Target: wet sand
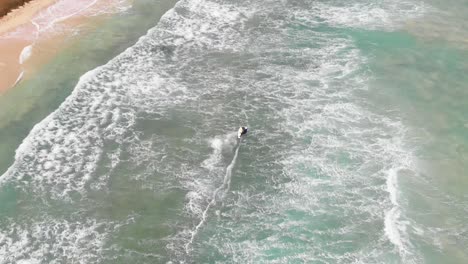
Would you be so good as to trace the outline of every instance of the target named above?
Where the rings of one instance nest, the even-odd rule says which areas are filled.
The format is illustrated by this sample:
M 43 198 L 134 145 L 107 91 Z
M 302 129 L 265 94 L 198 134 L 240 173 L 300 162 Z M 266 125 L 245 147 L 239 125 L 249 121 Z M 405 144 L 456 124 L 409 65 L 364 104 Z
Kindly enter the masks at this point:
M 35 72 L 40 66 L 45 64 L 49 60 L 68 44 L 72 43 L 73 38 L 77 38 L 80 32 L 93 27 L 93 23 L 99 20 L 99 16 L 95 16 L 96 13 L 103 9 L 103 6 L 113 6 L 119 2 L 112 0 L 36 0 L 26 4 L 19 8 L 12 11 L 0 20 L 0 94 L 15 86 L 21 79 L 26 78 Z M 113 12 L 109 11 L 102 13 L 104 15 Z
M 20 62 L 20 55 L 25 47 L 31 44 L 31 34 L 34 34 L 34 28 L 30 21 L 38 12 L 54 3 L 57 0 L 38 0 L 29 2 L 22 6 L 9 12 L 8 14 L 0 19 L 0 93 L 13 86 L 18 80 L 22 72 L 22 68 Z M 14 30 L 19 27 L 23 27 L 25 30 L 23 36 L 11 37 L 5 37 L 9 32 Z
M 30 23 L 31 18 L 40 11 L 58 1 L 56 0 L 35 0 L 26 3 L 18 8 L 12 10 L 5 16 L 0 19 L 0 35 L 15 28 L 24 24 Z

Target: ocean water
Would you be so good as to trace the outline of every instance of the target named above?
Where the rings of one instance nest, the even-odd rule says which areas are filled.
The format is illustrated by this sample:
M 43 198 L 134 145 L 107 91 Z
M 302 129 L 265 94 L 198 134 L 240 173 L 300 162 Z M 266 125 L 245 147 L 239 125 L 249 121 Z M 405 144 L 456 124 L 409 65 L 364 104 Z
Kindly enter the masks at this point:
M 59 106 L 72 91 L 81 75 L 94 68 L 105 63 L 122 52 L 137 41 L 139 37 L 145 34 L 149 28 L 153 27 L 164 13 L 174 5 L 176 1 L 165 1 L 135 0 L 130 3 L 123 1 L 111 2 L 124 11 L 119 12 L 111 18 L 107 17 L 96 19 L 97 28 L 81 32 L 77 30 L 77 36 L 71 36 L 63 41 L 66 46 L 63 52 L 59 52 L 55 58 L 43 67 L 39 68 L 37 74 L 19 83 L 15 88 L 9 90 L 0 97 L 0 137 L 2 141 L 0 145 L 0 173 L 4 173 L 13 162 L 15 150 L 33 127 Z M 63 31 L 59 24 L 45 24 L 43 16 L 38 19 L 45 33 L 53 34 L 57 31 Z M 109 10 L 95 10 L 97 16 L 104 14 Z M 58 8 L 54 8 L 51 12 L 59 13 Z M 93 16 L 92 11 L 88 10 L 89 16 Z M 33 49 L 28 50 L 33 53 L 38 51 Z
M 468 179 L 468 93 L 464 87 L 468 80 L 468 29 L 465 25 L 468 8 L 463 1 L 342 1 L 216 1 L 180 0 L 135 44 L 113 59 L 81 76 L 76 86 L 70 88 L 45 70 L 43 74 L 66 99 L 57 99 L 58 108 L 46 103 L 44 112 L 55 110 L 40 121 L 18 117 L 17 126 L 35 125 L 16 148 L 14 159 L 0 180 L 0 263 L 466 263 L 468 243 Z M 240 141 L 235 138 L 239 125 L 249 125 L 250 133 Z M 150 16 L 152 9 L 144 8 L 145 12 L 128 20 L 130 25 Z M 60 72 L 72 72 L 78 64 L 64 70 L 65 60 L 56 62 Z M 2 142 L 12 138 L 12 129 L 1 135 Z M 46 91 L 37 98 L 51 97 Z M 126 20 L 116 19 L 111 26 Z

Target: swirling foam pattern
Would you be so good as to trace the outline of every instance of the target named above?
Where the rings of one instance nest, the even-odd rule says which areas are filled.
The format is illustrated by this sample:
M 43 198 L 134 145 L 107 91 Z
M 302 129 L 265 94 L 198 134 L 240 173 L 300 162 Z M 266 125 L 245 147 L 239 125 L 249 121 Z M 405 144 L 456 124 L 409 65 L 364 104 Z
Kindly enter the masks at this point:
M 398 173 L 412 173 L 415 168 L 411 151 L 405 144 L 405 128 L 400 120 L 374 112 L 359 94 L 367 93 L 371 73 L 366 66 L 367 60 L 344 29 L 351 28 L 392 30 L 409 18 L 420 15 L 425 6 L 418 3 L 393 0 L 384 3 L 324 1 L 222 1 L 182 0 L 162 18 L 159 24 L 117 58 L 83 76 L 70 97 L 53 113 L 35 127 L 17 150 L 15 162 L 2 177 L 3 189 L 13 185 L 23 199 L 37 200 L 41 208 L 60 206 L 75 208 L 80 214 L 79 218 L 65 219 L 37 212 L 31 225 L 11 224 L 11 231 L 2 230 L 2 238 L 11 248 L 1 247 L 8 261 L 28 260 L 43 263 L 49 253 L 57 260 L 68 260 L 77 263 L 172 261 L 176 263 L 372 263 L 418 261 L 419 256 L 409 241 L 398 191 Z M 248 124 L 252 130 L 237 150 L 234 131 L 241 124 Z M 43 244 L 47 249 L 38 249 L 42 240 L 56 242 Z

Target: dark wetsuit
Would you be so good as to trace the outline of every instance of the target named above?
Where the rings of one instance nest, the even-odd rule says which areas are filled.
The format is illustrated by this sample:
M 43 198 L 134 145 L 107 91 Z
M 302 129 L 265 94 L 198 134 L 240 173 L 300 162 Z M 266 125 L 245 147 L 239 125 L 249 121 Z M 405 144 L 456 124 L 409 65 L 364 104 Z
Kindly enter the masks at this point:
M 247 133 L 248 131 L 249 130 L 245 127 L 242 127 L 242 130 L 241 135 L 243 135 Z

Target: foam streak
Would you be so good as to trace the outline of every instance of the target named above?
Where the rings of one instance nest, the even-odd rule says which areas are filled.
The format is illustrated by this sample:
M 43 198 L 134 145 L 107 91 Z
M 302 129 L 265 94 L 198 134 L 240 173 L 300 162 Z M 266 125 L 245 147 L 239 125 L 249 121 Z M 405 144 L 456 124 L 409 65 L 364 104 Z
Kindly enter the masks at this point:
M 208 211 L 217 201 L 216 197 L 220 191 L 224 190 L 223 197 L 229 191 L 231 182 L 232 170 L 235 164 L 237 159 L 241 141 L 240 141 L 236 148 L 234 156 L 230 164 L 227 166 L 225 174 L 222 185 L 217 188 L 214 192 L 211 200 L 208 204 L 203 212 L 202 217 L 200 221 L 196 227 L 192 230 L 191 235 L 189 242 L 185 246 L 185 248 L 187 255 L 190 251 L 190 247 L 193 243 L 194 239 L 198 233 L 200 228 L 203 226 L 206 221 Z

